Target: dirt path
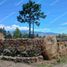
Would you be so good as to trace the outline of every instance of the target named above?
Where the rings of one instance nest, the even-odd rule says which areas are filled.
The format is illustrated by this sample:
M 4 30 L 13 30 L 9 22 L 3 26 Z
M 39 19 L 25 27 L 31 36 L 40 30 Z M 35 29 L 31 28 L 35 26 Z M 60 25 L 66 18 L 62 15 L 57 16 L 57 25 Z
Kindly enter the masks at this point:
M 6 61 L 0 60 L 0 67 L 37 67 L 33 65 L 30 65 L 22 63 L 15 63 L 11 61 Z M 67 67 L 67 64 L 56 64 L 58 65 L 54 65 L 51 67 Z
M 31 67 L 33 66 L 22 63 L 15 63 L 11 61 L 6 61 L 0 60 L 0 67 Z
M 67 67 L 67 64 L 59 64 L 54 66 L 52 67 Z

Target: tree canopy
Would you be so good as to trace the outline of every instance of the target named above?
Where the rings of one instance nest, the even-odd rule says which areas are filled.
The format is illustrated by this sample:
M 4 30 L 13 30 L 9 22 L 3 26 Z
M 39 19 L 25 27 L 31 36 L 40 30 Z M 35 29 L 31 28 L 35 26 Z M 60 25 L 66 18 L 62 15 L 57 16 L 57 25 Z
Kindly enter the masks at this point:
M 40 18 L 45 18 L 47 16 L 45 15 L 44 14 L 41 10 L 41 5 L 34 2 L 30 0 L 29 1 L 28 3 L 22 5 L 22 9 L 23 10 L 19 11 L 19 16 L 17 16 L 18 21 L 22 23 L 23 23 L 27 22 L 29 25 L 29 36 L 30 38 L 32 31 L 31 33 L 31 29 L 33 29 L 33 37 L 34 35 L 34 22 L 38 27 L 40 24 L 39 20 L 40 22 Z M 33 25 L 33 28 L 30 26 Z
M 16 28 L 13 34 L 13 38 L 22 38 L 22 34 L 20 30 L 17 28 Z

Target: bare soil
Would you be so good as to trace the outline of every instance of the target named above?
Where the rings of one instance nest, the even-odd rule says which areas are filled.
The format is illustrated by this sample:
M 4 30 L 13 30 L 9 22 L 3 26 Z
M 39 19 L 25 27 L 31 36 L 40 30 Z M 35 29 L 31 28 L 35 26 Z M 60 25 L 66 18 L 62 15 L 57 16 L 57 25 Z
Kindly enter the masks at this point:
M 11 61 L 8 61 L 0 60 L 0 67 L 32 67 L 32 66 L 27 64 L 21 63 L 15 63 Z
M 0 60 L 0 67 L 39 67 L 35 65 L 29 65 L 29 64 L 25 64 L 25 63 L 16 63 L 12 61 L 5 61 L 5 60 Z M 67 67 L 67 64 L 57 64 L 57 65 L 49 66 L 49 67 Z M 45 65 L 43 67 L 45 67 Z M 42 66 L 41 66 L 42 67 Z

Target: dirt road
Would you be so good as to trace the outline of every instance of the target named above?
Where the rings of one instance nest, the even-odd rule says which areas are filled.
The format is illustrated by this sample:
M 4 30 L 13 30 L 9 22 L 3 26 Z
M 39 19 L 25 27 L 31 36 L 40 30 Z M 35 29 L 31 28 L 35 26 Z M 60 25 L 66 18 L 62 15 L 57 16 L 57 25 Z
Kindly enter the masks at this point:
M 33 66 L 22 63 L 15 63 L 11 61 L 6 61 L 0 60 L 0 67 L 31 67 Z
M 59 64 L 54 66 L 52 67 L 67 67 L 67 64 Z
M 35 66 L 34 66 L 22 63 L 15 63 L 11 61 L 8 61 L 0 60 L 0 67 L 37 67 Z M 56 64 L 58 65 L 54 65 L 51 67 L 67 67 L 67 64 Z M 45 67 L 45 66 L 44 65 L 44 67 Z

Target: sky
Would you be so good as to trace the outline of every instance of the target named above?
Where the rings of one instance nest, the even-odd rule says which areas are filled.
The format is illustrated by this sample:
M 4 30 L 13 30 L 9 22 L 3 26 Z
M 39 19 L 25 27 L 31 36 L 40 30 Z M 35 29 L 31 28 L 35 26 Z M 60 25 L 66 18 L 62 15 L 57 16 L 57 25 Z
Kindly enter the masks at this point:
M 40 21 L 40 25 L 38 28 L 35 24 L 35 31 L 46 32 L 62 33 L 67 33 L 67 29 L 66 31 L 67 27 L 67 0 L 31 0 L 34 1 L 39 4 L 41 4 L 41 9 L 43 13 L 44 11 L 45 16 L 46 15 L 48 16 L 44 19 L 41 19 Z M 19 11 L 22 10 L 22 6 L 23 4 L 28 2 L 30 0 L 0 0 L 0 27 L 5 27 L 6 30 L 13 30 L 17 27 L 21 30 L 28 30 L 29 28 L 28 29 L 28 24 L 26 23 L 22 23 L 21 25 L 21 23 L 17 21 L 17 17 L 19 14 L 18 10 Z

